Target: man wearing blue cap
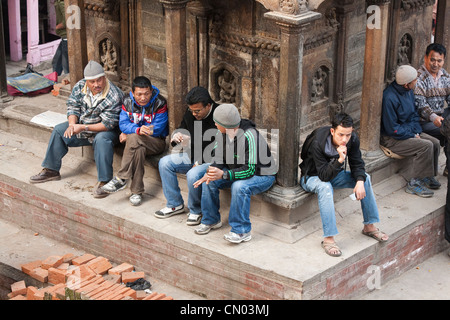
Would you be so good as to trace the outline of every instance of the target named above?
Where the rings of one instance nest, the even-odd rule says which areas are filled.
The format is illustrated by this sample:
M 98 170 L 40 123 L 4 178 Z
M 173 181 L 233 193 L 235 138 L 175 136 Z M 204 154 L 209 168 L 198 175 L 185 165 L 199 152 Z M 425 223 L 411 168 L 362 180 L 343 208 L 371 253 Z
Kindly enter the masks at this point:
M 75 85 L 67 102 L 67 113 L 68 121 L 55 126 L 51 136 L 45 157 L 42 163 L 43 170 L 38 174 L 30 177 L 30 183 L 39 183 L 62 179 L 59 172 L 62 164 L 62 159 L 67 153 L 70 147 L 93 146 L 94 152 L 94 157 L 97 168 L 98 181 L 94 190 L 94 198 L 103 198 L 109 195 L 100 188 L 113 177 L 113 164 L 114 146 L 118 141 L 119 134 L 118 125 L 123 98 L 123 92 L 107 79 L 102 66 L 94 61 L 90 61 L 84 70 L 84 78 Z

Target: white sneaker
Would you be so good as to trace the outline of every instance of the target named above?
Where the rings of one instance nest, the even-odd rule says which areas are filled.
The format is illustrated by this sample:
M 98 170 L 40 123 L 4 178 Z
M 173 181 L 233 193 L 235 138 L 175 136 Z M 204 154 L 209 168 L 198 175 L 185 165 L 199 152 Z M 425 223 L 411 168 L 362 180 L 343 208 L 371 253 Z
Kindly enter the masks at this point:
M 200 224 L 202 218 L 202 214 L 197 214 L 189 213 L 188 216 L 186 223 L 191 226 Z
M 207 234 L 208 233 L 213 229 L 217 229 L 221 227 L 222 226 L 222 222 L 220 221 L 217 223 L 212 225 L 200 224 L 200 225 L 196 230 L 195 228 L 195 233 L 201 235 Z
M 141 203 L 142 199 L 142 195 L 138 194 L 132 194 L 129 199 L 130 203 L 134 206 L 139 206 Z
M 160 210 L 155 212 L 154 215 L 158 218 L 167 218 L 173 215 L 177 214 L 184 213 L 184 206 L 183 204 L 176 207 L 171 207 L 173 208 L 166 207 Z
M 234 243 L 238 243 L 250 241 L 252 237 L 251 236 L 250 232 L 241 234 L 237 234 L 233 232 L 230 231 L 229 233 L 224 235 L 224 238 L 228 241 Z

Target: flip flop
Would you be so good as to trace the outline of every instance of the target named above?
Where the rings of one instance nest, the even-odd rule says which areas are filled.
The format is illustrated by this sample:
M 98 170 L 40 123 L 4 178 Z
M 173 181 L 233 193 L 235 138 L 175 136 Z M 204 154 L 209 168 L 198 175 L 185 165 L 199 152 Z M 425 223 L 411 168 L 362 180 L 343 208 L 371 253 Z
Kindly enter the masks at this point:
M 322 247 L 328 255 L 335 257 L 337 257 L 341 256 L 342 253 L 340 249 L 335 242 L 333 243 L 326 243 L 322 241 L 321 244 Z M 337 249 L 338 251 L 338 253 L 331 253 L 331 249 Z
M 386 234 L 378 229 L 375 230 L 370 232 L 366 232 L 363 230 L 362 229 L 362 234 L 369 237 L 373 238 L 378 241 L 381 242 L 386 242 L 388 239 L 385 240 L 381 238 Z

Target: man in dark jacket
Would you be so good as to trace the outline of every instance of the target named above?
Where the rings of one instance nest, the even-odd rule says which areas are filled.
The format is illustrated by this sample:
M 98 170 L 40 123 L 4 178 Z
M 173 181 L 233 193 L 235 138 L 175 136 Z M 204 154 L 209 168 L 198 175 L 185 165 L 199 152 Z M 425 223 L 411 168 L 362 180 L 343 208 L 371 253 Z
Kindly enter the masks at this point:
M 213 118 L 213 113 L 217 105 L 212 99 L 207 89 L 200 87 L 194 87 L 187 95 L 185 100 L 188 106 L 181 123 L 178 129 L 172 134 L 171 143 L 175 151 L 180 151 L 163 157 L 159 162 L 159 171 L 161 178 L 163 190 L 167 203 L 163 209 L 156 211 L 154 215 L 158 218 L 167 218 L 173 215 L 185 212 L 184 203 L 180 190 L 178 182 L 177 173 L 186 174 L 188 185 L 188 205 L 189 213 L 187 221 L 187 225 L 196 225 L 200 223 L 202 215 L 201 208 L 201 188 L 192 188 L 193 183 L 203 176 L 204 173 L 209 165 L 205 160 L 203 156 L 203 151 L 211 142 L 204 138 L 205 132 L 210 129 L 215 129 Z
M 215 141 L 212 163 L 203 177 L 193 184 L 196 188 L 203 185 L 201 206 L 203 214 L 202 223 L 194 232 L 198 234 L 206 234 L 213 229 L 219 229 L 222 225 L 219 209 L 220 205 L 219 194 L 220 189 L 231 188 L 231 200 L 228 220 L 232 230 L 223 237 L 233 243 L 238 243 L 251 240 L 250 205 L 251 196 L 266 191 L 273 185 L 277 169 L 269 148 L 265 140 L 256 129 L 254 123 L 246 119 L 241 119 L 238 109 L 233 104 L 222 104 L 214 112 L 214 121 L 218 130 Z
M 145 159 L 146 155 L 154 155 L 162 153 L 166 147 L 166 143 L 165 139 L 168 134 L 168 111 L 166 99 L 159 93 L 159 89 L 152 85 L 150 80 L 146 77 L 140 76 L 133 79 L 132 90 L 127 98 L 125 98 L 120 115 L 119 126 L 122 132 L 119 138 L 121 143 L 125 143 L 125 147 L 122 158 L 121 167 L 117 175 L 101 188 L 107 193 L 111 193 L 124 189 L 127 183 L 131 178 L 130 190 L 132 194 L 129 199 L 131 204 L 135 206 L 140 205 L 142 200 L 142 195 L 144 191 L 144 184 L 143 180 L 145 171 Z
M 341 251 L 334 240 L 334 236 L 338 234 L 336 224 L 333 193 L 333 188 L 353 188 L 355 200 L 360 200 L 364 221 L 363 234 L 374 238 L 379 241 L 387 241 L 388 236 L 376 228 L 373 224 L 379 222 L 379 214 L 369 175 L 365 171 L 365 165 L 361 155 L 359 139 L 353 131 L 353 119 L 345 113 L 339 113 L 334 119 L 331 127 L 327 126 L 317 129 L 308 150 L 301 150 L 306 155 L 300 166 L 302 174 L 301 181 L 302 188 L 308 192 L 313 192 L 318 195 L 319 207 L 323 226 L 324 238 L 322 245 L 326 253 L 332 256 L 341 256 Z M 348 161 L 351 171 L 345 171 Z
M 411 165 L 403 176 L 408 182 L 405 191 L 423 197 L 431 197 L 434 193 L 429 189 L 438 189 L 441 185 L 435 178 L 438 171 L 438 161 L 440 150 L 440 141 L 436 138 L 422 131 L 422 128 L 419 122 L 420 118 L 415 106 L 415 100 L 413 91 L 416 85 L 417 79 L 417 73 L 416 69 L 408 65 L 401 65 L 396 72 L 396 80 L 389 85 L 383 92 L 382 113 L 381 131 L 380 144 L 400 156 L 405 157 L 412 157 Z

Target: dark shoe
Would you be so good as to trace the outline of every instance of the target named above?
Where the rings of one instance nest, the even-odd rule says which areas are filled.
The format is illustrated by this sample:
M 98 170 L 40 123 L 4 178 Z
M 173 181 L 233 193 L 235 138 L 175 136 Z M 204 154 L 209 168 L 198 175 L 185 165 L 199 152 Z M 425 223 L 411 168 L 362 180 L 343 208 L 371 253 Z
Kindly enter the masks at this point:
M 30 183 L 43 183 L 43 182 L 59 180 L 61 179 L 60 173 L 57 171 L 52 170 L 50 169 L 44 168 L 40 173 L 31 177 L 30 178 Z
M 433 196 L 434 192 L 428 189 L 421 181 L 417 180 L 413 183 L 409 182 L 408 183 L 405 190 L 407 193 L 414 194 L 424 198 L 428 198 Z
M 188 215 L 187 222 L 186 220 L 187 225 L 191 226 L 195 225 L 199 225 L 201 221 L 202 217 L 202 213 L 198 214 L 189 213 Z
M 107 183 L 105 182 L 97 182 L 96 186 L 94 188 L 93 194 L 94 198 L 104 198 L 110 194 L 106 192 L 101 188 Z
M 162 218 L 162 219 L 170 217 L 173 215 L 183 213 L 185 212 L 184 206 L 183 204 L 176 207 L 166 207 L 162 209 L 155 212 L 154 215 L 158 218 Z
M 448 169 L 446 166 L 443 172 L 443 176 L 447 177 L 448 175 Z
M 423 179 L 422 180 L 423 184 L 428 188 L 431 189 L 435 189 L 435 190 L 440 188 L 442 184 L 433 177 L 427 177 Z

